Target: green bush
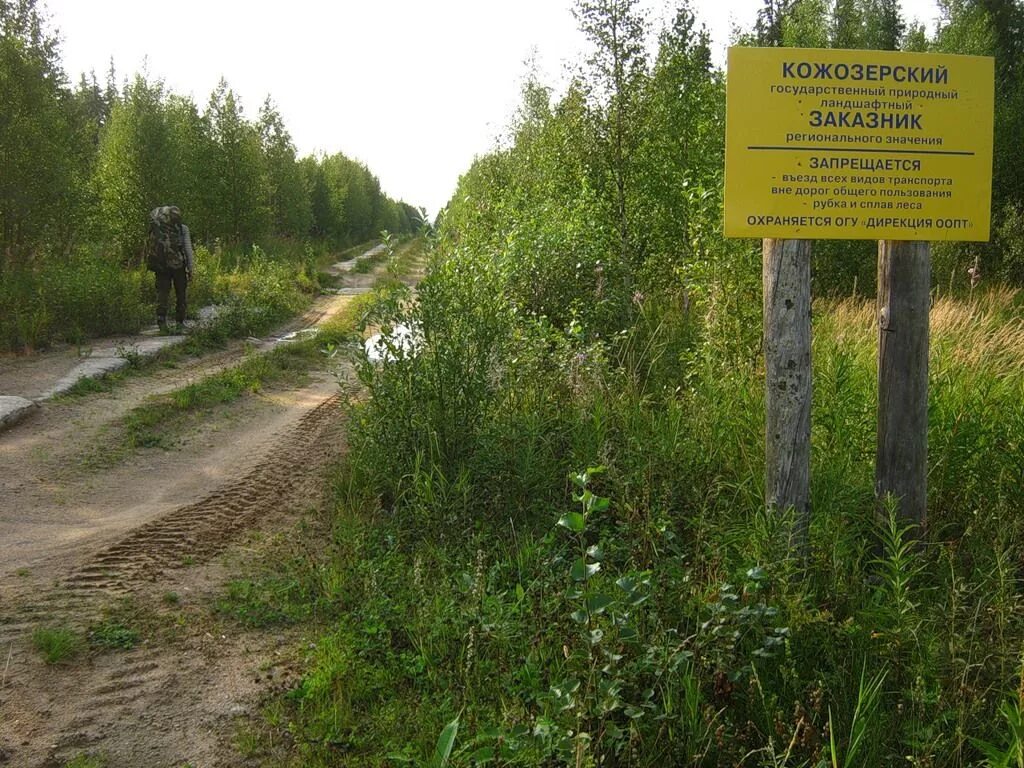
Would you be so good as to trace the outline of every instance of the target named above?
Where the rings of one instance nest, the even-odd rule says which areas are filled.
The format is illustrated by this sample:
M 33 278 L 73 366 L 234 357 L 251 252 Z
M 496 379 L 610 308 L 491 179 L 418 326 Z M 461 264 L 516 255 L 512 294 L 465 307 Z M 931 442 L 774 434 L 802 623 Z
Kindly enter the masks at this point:
M 152 313 L 143 298 L 147 274 L 140 270 L 125 270 L 99 253 L 79 252 L 65 260 L 54 257 L 44 258 L 30 266 L 18 268 L 4 274 L 0 284 L 0 305 L 9 309 L 0 315 L 0 349 L 13 350 L 42 348 L 55 341 L 78 342 L 86 338 L 106 334 L 136 332 Z
M 515 765 L 563 764 L 579 758 L 607 765 L 715 765 L 749 761 L 769 765 L 888 764 L 908 755 L 922 764 L 975 764 L 1007 739 L 995 708 L 1015 689 L 1024 627 L 1016 569 L 1023 530 L 1012 511 L 1024 504 L 1017 445 L 1024 439 L 1021 307 L 1013 292 L 985 294 L 970 305 L 943 298 L 933 308 L 930 522 L 922 545 L 892 515 L 878 519 L 873 492 L 875 381 L 874 303 L 856 298 L 815 305 L 812 558 L 804 570 L 788 551 L 788 518 L 763 513 L 763 380 L 757 360 L 740 363 L 670 296 L 646 297 L 623 337 L 600 344 L 505 309 L 482 266 L 440 263 L 411 310 L 396 299 L 378 313 L 424 324 L 422 353 L 363 371 L 374 397 L 357 408 L 348 473 L 339 487 L 338 547 L 327 563 L 346 622 L 323 638 L 289 710 L 304 765 L 330 765 L 333 744 L 344 743 L 352 755 L 426 755 L 446 723 L 462 711 L 452 764 L 469 766 L 488 758 Z M 600 463 L 575 490 L 567 477 Z M 430 711 L 411 725 L 408 713 Z
M 154 275 L 141 268 L 126 269 L 101 252 L 84 250 L 65 260 L 53 256 L 3 274 L 0 283 L 0 305 L 6 309 L 0 316 L 0 351 L 43 348 L 55 342 L 78 343 L 88 338 L 118 333 L 133 333 L 154 321 L 156 296 Z M 214 333 L 223 338 L 260 334 L 306 307 L 310 296 L 319 290 L 317 275 L 318 256 L 315 249 L 291 245 L 276 258 L 255 245 L 248 253 L 198 246 L 196 254 L 196 275 L 189 287 L 189 312 L 193 317 L 200 307 L 219 303 L 223 308 Z

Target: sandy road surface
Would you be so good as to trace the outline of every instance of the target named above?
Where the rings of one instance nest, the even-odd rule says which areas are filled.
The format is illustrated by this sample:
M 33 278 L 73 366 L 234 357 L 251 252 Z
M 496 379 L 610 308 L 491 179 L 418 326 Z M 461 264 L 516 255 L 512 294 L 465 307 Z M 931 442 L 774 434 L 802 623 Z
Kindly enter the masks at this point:
M 140 449 L 115 462 L 103 460 L 117 448 L 116 420 L 151 394 L 170 391 L 238 363 L 246 347 L 237 343 L 226 350 L 122 382 L 110 392 L 47 403 L 37 416 L 0 435 L 0 765 L 59 766 L 79 754 L 102 754 L 105 766 L 237 765 L 241 759 L 231 745 L 235 724 L 287 667 L 284 648 L 293 638 L 240 632 L 211 622 L 209 605 L 229 577 L 221 557 L 238 551 L 252 531 L 282 529 L 323 502 L 324 468 L 344 450 L 344 416 L 337 380 L 327 372 L 317 372 L 300 388 L 266 392 L 227 407 L 183 438 L 173 450 Z M 81 632 L 111 610 L 127 607 L 153 618 L 154 626 L 176 627 L 171 640 L 152 645 L 148 639 L 128 652 L 86 653 L 67 666 L 47 667 L 32 648 L 31 635 L 39 627 L 69 626 Z M 276 334 L 313 324 L 337 312 L 376 276 L 351 274 L 342 295 L 323 296 L 307 314 Z M 30 376 L 32 364 L 8 375 Z

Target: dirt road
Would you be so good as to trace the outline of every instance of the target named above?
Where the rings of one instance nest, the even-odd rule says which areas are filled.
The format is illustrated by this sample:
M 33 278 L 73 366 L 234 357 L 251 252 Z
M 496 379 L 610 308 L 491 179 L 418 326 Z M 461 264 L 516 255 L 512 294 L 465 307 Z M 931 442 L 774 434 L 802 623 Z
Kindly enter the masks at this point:
M 242 759 L 233 745 L 236 720 L 246 717 L 269 686 L 277 685 L 296 638 L 245 632 L 219 620 L 209 607 L 233 574 L 225 559 L 244 557 L 250 538 L 287 530 L 299 517 L 323 504 L 323 469 L 343 452 L 344 440 L 343 410 L 337 381 L 329 371 L 316 371 L 302 387 L 262 393 L 226 407 L 182 438 L 173 450 L 134 450 L 118 461 L 103 460 L 117 450 L 117 420 L 151 394 L 171 391 L 240 362 L 246 349 L 240 342 L 214 354 L 125 380 L 108 392 L 47 403 L 37 416 L 0 435 L 0 765 L 58 766 L 83 755 L 100 755 L 105 766 L 238 765 Z M 67 627 L 82 636 L 89 626 L 128 615 L 145 630 L 131 651 L 82 653 L 63 666 L 45 665 L 33 647 L 32 634 L 41 628 Z M 332 316 L 376 278 L 352 273 L 342 294 L 322 297 L 310 311 L 275 336 Z M 29 364 L 16 375 L 31 375 Z

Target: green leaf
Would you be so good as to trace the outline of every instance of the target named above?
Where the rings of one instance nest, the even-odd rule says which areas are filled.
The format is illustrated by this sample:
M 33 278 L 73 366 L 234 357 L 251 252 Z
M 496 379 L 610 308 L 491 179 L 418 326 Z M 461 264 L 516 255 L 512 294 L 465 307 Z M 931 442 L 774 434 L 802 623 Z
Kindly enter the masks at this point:
M 636 593 L 634 592 L 629 595 L 626 601 L 628 605 L 633 607 L 638 606 L 644 602 L 649 598 L 649 595 Z
M 600 544 L 595 544 L 587 548 L 586 553 L 589 558 L 599 563 L 604 557 L 603 550 Z
M 614 598 L 606 594 L 599 593 L 588 596 L 586 601 L 588 609 L 592 615 L 603 613 L 608 607 L 615 602 Z
M 476 763 L 483 763 L 491 761 L 495 758 L 495 749 L 491 746 L 485 746 L 477 750 L 472 754 L 471 759 Z
M 610 498 L 604 497 L 594 496 L 590 502 L 588 509 L 592 512 L 604 512 L 610 507 Z
M 459 725 L 460 715 L 446 725 L 439 736 L 433 757 L 430 764 L 432 768 L 444 768 L 448 763 L 455 741 Z
M 587 563 L 585 557 L 580 557 L 575 560 L 572 566 L 571 573 L 572 578 L 576 581 L 584 581 L 599 571 L 601 567 L 599 563 Z
M 585 527 L 585 520 L 583 514 L 576 512 L 570 512 L 563 515 L 558 521 L 558 525 L 566 528 L 575 533 L 580 533 L 584 531 Z

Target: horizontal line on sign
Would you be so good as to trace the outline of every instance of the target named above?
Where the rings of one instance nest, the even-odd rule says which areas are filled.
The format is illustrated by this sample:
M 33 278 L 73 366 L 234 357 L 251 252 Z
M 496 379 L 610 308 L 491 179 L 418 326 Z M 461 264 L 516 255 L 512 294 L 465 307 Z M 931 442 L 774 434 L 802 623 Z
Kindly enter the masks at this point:
M 898 154 L 933 155 L 974 156 L 976 152 L 964 151 L 920 150 L 886 149 L 855 148 L 817 147 L 771 146 L 748 146 L 747 150 L 772 151 L 801 151 L 834 152 L 875 153 Z

